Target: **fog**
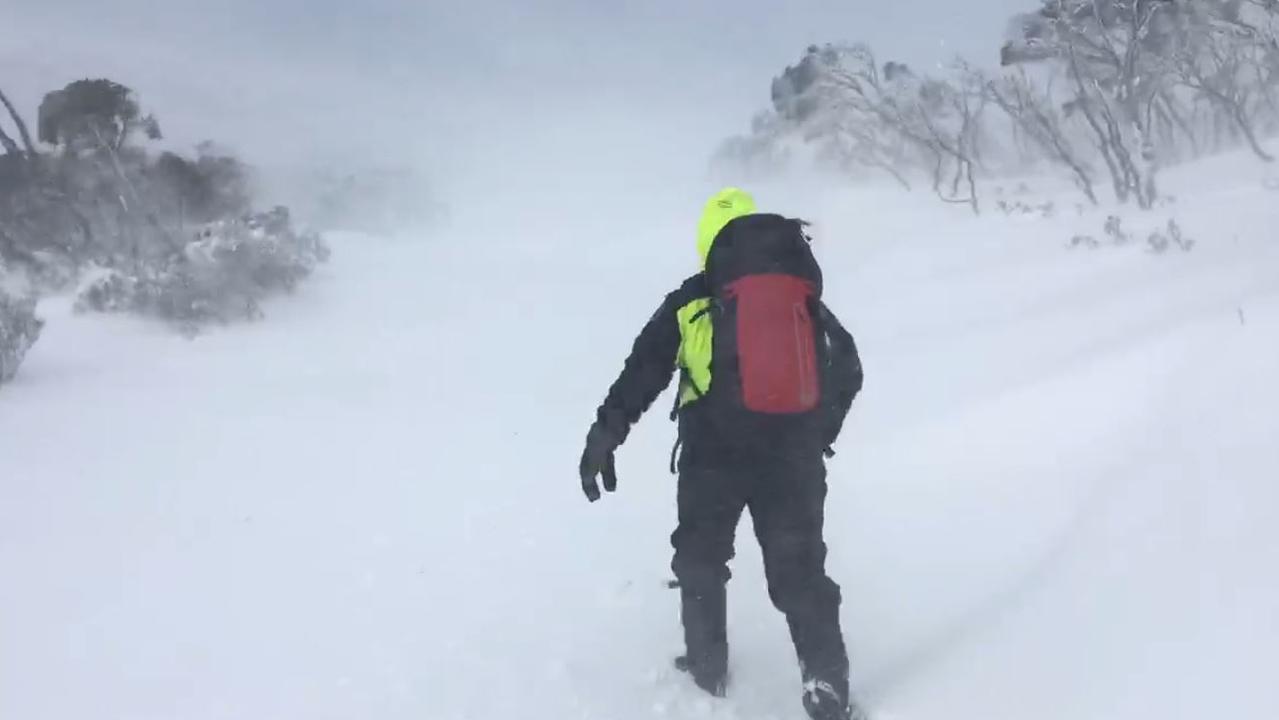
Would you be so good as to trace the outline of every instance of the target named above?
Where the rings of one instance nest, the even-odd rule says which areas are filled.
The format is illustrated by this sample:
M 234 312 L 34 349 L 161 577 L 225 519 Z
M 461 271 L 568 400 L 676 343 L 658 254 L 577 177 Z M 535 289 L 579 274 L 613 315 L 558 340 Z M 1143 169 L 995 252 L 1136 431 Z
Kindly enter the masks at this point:
M 455 205 L 479 194 L 511 193 L 545 187 L 553 170 L 558 188 L 647 188 L 702 174 L 706 158 L 719 140 L 746 127 L 752 114 L 767 105 L 770 79 L 813 42 L 870 40 L 886 55 L 924 64 L 942 62 L 959 53 L 987 63 L 994 59 L 1007 18 L 1027 3 L 1009 0 L 963 3 L 914 0 L 872 4 L 815 0 L 781 3 L 502 1 L 440 3 L 399 0 L 324 2 L 115 2 L 7 0 L 0 16 L 0 83 L 31 116 L 42 94 L 81 77 L 109 77 L 133 87 L 164 123 L 168 143 L 182 148 L 204 139 L 218 139 L 263 168 L 320 161 L 410 164 Z

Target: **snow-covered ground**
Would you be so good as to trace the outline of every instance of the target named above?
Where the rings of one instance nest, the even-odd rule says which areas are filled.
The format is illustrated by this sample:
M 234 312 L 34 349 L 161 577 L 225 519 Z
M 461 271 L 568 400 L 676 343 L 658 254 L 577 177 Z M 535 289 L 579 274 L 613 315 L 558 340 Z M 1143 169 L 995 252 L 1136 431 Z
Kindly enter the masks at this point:
M 668 667 L 679 643 L 675 594 L 665 588 L 675 484 L 665 468 L 673 433 L 661 400 L 619 456 L 620 493 L 590 507 L 579 492 L 575 463 L 592 413 L 644 320 L 693 264 L 692 227 L 707 186 L 653 189 L 651 197 L 608 198 L 609 188 L 578 184 L 455 209 L 454 226 L 401 238 L 335 237 L 335 260 L 295 297 L 269 305 L 267 322 L 217 331 L 192 342 L 132 319 L 73 316 L 62 302 L 44 303 L 49 325 L 16 382 L 0 391 L 0 718 L 7 720 L 468 720 L 799 719 L 798 676 L 781 617 L 767 604 L 758 552 L 744 527 L 731 595 L 734 695 L 710 702 Z M 1067 196 L 1055 218 L 982 216 L 895 190 L 757 189 L 762 204 L 814 220 L 831 299 L 861 343 L 868 383 L 831 467 L 830 572 L 845 587 L 844 619 L 859 693 L 878 716 L 903 719 L 1279 718 L 1279 243 L 1274 236 L 1277 194 L 1263 186 L 1264 170 L 1235 157 L 1169 173 L 1177 204 L 1124 220 L 1133 231 L 1176 219 L 1197 246 L 1156 256 L 1143 244 L 1067 250 L 1073 235 L 1103 236 L 1104 210 L 1080 216 Z

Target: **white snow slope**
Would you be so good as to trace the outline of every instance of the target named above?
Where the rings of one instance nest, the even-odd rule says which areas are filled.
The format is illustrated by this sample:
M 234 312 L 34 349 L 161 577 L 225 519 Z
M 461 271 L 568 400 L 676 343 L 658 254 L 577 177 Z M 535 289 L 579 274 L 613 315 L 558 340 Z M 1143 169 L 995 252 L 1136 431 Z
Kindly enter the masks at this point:
M 668 666 L 679 645 L 675 594 L 665 588 L 675 483 L 665 470 L 672 434 L 663 397 L 620 454 L 621 491 L 591 507 L 574 477 L 583 434 L 639 327 L 693 264 L 692 227 L 706 190 L 702 185 L 610 201 L 607 188 L 542 188 L 523 205 L 458 207 L 456 227 L 414 238 L 337 237 L 334 262 L 296 296 L 272 304 L 267 321 L 187 341 L 139 320 L 72 316 L 61 301 L 44 304 L 50 326 L 15 384 L 0 390 L 0 717 L 4 720 L 637 720 L 641 718 L 800 719 L 798 676 L 782 618 L 768 605 L 753 537 L 742 527 L 729 618 L 736 686 L 727 701 L 705 700 Z M 859 695 L 877 716 L 905 720 L 1279 718 L 1279 247 L 1275 198 L 1252 163 L 1230 158 L 1168 175 L 1178 204 L 1124 220 L 1135 229 L 1176 219 L 1198 243 L 1193 252 L 1152 255 L 1143 244 L 1069 251 L 1072 234 L 1100 234 L 1105 212 L 1077 216 L 1071 199 L 1054 220 L 982 216 L 897 191 L 757 188 L 763 205 L 814 219 L 833 305 L 857 334 L 868 378 L 831 469 L 828 536 Z

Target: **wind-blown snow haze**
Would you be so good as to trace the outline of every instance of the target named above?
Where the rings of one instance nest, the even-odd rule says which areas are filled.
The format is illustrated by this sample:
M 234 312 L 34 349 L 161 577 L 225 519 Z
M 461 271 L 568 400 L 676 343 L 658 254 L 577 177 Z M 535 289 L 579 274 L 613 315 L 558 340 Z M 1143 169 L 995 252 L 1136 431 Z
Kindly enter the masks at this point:
M 1273 236 L 1279 172 L 1237 138 L 1162 162 L 1132 163 L 1160 185 L 1122 205 L 1090 136 L 1078 135 L 1098 203 L 1024 125 L 989 133 L 1030 160 L 989 156 L 978 203 L 957 197 L 963 176 L 910 175 L 908 191 L 886 173 L 802 163 L 834 125 L 803 126 L 779 140 L 759 113 L 776 111 L 772 80 L 828 43 L 863 42 L 925 77 L 960 55 L 996 74 L 1012 16 L 1037 9 L 1035 0 L 740 3 L 535 2 L 175 2 L 52 0 L 0 8 L 0 87 L 34 126 L 43 95 L 86 77 L 125 83 L 165 128 L 153 149 L 186 152 L 211 139 L 256 169 L 255 202 L 292 205 L 295 220 L 325 233 L 305 271 L 239 321 L 182 333 L 146 317 L 85 313 L 75 293 L 107 271 L 96 261 L 36 306 L 42 320 L 13 380 L 0 387 L 0 718 L 17 720 L 802 719 L 800 676 L 783 616 L 771 606 L 750 521 L 739 527 L 728 611 L 733 683 L 728 699 L 708 698 L 670 664 L 683 649 L 677 593 L 667 587 L 676 510 L 668 390 L 618 451 L 619 490 L 593 505 L 583 500 L 577 467 L 586 433 L 645 320 L 697 265 L 695 226 L 706 197 L 727 183 L 750 188 L 762 209 L 809 220 L 829 303 L 856 337 L 867 379 L 829 464 L 828 572 L 841 586 L 854 692 L 874 720 L 1279 718 L 1279 309 L 1279 245 Z M 732 135 L 807 148 L 775 173 L 715 161 Z M 1279 146 L 1260 123 L 1262 150 Z M 7 271 L 0 232 L 0 293 Z

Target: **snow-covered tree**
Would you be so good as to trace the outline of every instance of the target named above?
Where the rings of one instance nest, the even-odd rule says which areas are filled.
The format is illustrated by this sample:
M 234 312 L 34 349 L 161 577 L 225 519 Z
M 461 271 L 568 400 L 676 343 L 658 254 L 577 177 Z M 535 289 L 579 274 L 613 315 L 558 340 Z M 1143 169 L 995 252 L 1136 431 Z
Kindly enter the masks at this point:
M 40 110 L 39 137 L 54 150 L 43 152 L 26 145 L 29 136 L 18 112 L 5 102 L 25 144 L 20 145 L 6 132 L 0 144 L 0 260 L 38 289 L 67 289 L 89 270 L 98 277 L 80 298 L 82 309 L 130 311 L 171 320 L 189 330 L 202 323 L 258 316 L 260 300 L 274 292 L 288 291 L 328 255 L 320 237 L 294 229 L 287 209 L 253 214 L 250 169 L 229 153 L 204 143 L 192 158 L 170 152 L 155 156 L 136 142 L 142 137 L 158 137 L 158 124 L 142 113 L 136 96 L 128 87 L 107 80 L 79 81 L 46 96 Z
M 1167 59 L 1178 53 L 1178 43 L 1185 36 L 1178 31 L 1185 14 L 1180 3 L 1170 0 L 1046 0 L 1038 12 L 1023 17 L 1022 36 L 1005 46 L 1002 54 L 1005 65 L 1048 59 L 1063 64 L 1072 95 L 1066 106 L 1069 113 L 1079 114 L 1091 132 L 1096 148 L 1109 171 L 1117 197 L 1122 201 L 1133 199 L 1142 207 L 1152 207 L 1156 198 L 1156 175 L 1161 158 L 1155 143 L 1155 114 L 1170 112 L 1171 67 Z
M 1243 146 L 1264 162 L 1274 160 L 1266 140 L 1279 129 L 1279 0 L 1040 0 L 1037 9 L 1014 17 L 999 58 L 1004 69 L 997 73 L 959 61 L 939 76 L 921 75 L 900 62 L 881 63 L 867 45 L 810 46 L 799 62 L 772 79 L 770 109 L 755 119 L 751 132 L 722 144 L 715 161 L 753 170 L 784 164 L 801 147 L 820 166 L 841 167 L 851 175 L 884 172 L 908 187 L 922 174 L 942 200 L 978 204 L 978 179 L 982 175 L 1049 165 L 1066 172 L 1091 202 L 1098 202 L 1097 184 L 1108 178 L 1116 199 L 1151 209 L 1159 199 L 1157 180 L 1161 168 L 1228 147 Z
M 159 139 L 161 135 L 158 121 L 151 115 L 143 116 L 137 96 L 130 88 L 107 79 L 87 79 L 74 82 L 62 89 L 47 94 L 40 106 L 38 116 L 38 137 L 41 142 L 60 147 L 69 152 L 111 150 L 118 152 L 140 132 L 150 139 Z
M 1005 66 L 1047 62 L 1063 70 L 1069 88 L 1062 107 L 1083 121 L 1122 201 L 1132 198 L 1145 208 L 1155 201 L 1157 168 L 1187 155 L 1197 155 L 1208 145 L 1219 148 L 1223 129 L 1265 161 L 1272 159 L 1262 145 L 1259 129 L 1274 124 L 1279 117 L 1273 93 L 1279 79 L 1279 43 L 1273 30 L 1279 7 L 1273 0 L 1045 0 L 1038 11 L 1016 17 L 1002 55 Z
M 903 63 L 888 62 L 881 66 L 868 45 L 811 46 L 797 65 L 786 68 L 772 83 L 772 112 L 756 122 L 751 137 L 738 139 L 727 149 L 756 158 L 765 157 L 781 142 L 797 137 L 808 143 L 827 164 L 841 165 L 852 171 L 884 172 L 909 188 L 912 174 L 924 174 L 936 194 L 945 201 L 967 203 L 978 209 L 975 171 L 982 162 L 982 118 L 987 102 L 983 89 L 966 67 L 956 67 L 954 81 L 919 76 Z

